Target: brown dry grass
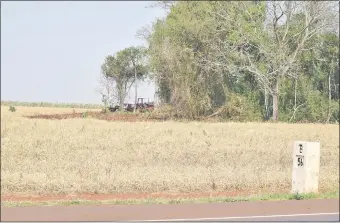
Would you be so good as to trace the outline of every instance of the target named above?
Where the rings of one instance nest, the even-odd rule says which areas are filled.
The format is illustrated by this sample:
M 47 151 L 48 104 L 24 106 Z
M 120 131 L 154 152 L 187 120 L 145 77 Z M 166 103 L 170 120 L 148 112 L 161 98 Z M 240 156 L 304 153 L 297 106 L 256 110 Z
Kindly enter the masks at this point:
M 292 144 L 294 140 L 320 141 L 321 148 L 320 191 L 333 191 L 339 189 L 339 125 L 305 124 L 215 123 L 181 123 L 175 122 L 139 123 L 108 122 L 89 118 L 85 119 L 51 120 L 30 119 L 22 117 L 23 113 L 62 113 L 61 108 L 41 109 L 37 111 L 32 108 L 18 109 L 15 113 L 8 112 L 8 107 L 2 106 L 1 117 L 1 184 L 2 194 L 31 194 L 110 193 L 157 192 L 232 191 L 239 190 L 264 191 L 290 191 L 292 159 L 291 161 Z M 64 112 L 70 112 L 69 108 Z

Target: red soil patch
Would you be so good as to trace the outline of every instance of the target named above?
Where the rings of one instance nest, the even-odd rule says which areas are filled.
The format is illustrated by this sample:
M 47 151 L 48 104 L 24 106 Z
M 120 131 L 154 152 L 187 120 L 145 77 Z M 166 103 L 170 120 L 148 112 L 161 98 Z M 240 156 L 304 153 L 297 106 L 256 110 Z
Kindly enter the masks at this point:
M 193 198 L 216 197 L 230 197 L 245 196 L 249 196 L 257 193 L 254 192 L 246 191 L 233 191 L 231 192 L 216 192 L 194 193 L 143 193 L 139 194 L 135 193 L 125 194 L 90 194 L 68 195 L 43 195 L 39 196 L 39 195 L 35 196 L 11 195 L 7 195 L 1 196 L 1 200 L 4 201 L 45 201 L 66 200 L 72 200 L 76 199 L 89 200 L 126 200 L 133 199 L 133 200 L 153 198 L 173 199 L 186 198 Z
M 40 114 L 36 115 L 26 116 L 25 117 L 32 119 L 44 119 L 59 120 L 66 119 L 79 118 L 83 118 L 90 117 L 102 120 L 111 121 L 135 122 L 142 121 L 142 122 L 147 121 L 163 121 L 166 119 L 150 116 L 148 116 L 144 114 L 122 114 L 112 113 L 92 112 L 89 112 L 85 113 L 78 113 L 56 114 Z

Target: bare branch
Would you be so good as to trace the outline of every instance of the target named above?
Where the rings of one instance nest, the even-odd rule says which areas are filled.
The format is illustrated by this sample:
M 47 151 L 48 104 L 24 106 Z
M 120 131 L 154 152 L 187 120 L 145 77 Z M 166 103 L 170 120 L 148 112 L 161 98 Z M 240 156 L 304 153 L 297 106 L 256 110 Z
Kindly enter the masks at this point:
M 304 105 L 306 104 L 304 103 L 301 104 L 295 108 L 293 113 L 289 121 L 290 123 L 294 117 L 295 119 L 295 114 L 298 109 L 299 108 Z

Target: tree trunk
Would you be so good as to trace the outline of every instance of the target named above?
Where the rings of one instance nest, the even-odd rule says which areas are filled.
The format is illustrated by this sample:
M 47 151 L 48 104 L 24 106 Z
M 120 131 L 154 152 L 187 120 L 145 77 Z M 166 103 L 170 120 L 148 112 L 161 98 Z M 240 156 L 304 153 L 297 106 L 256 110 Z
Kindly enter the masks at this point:
M 116 82 L 117 99 L 118 100 L 119 110 L 122 110 L 124 106 L 124 102 L 125 98 L 123 87 L 124 87 L 123 85 L 123 81 L 120 79 L 119 78 Z
M 135 87 L 135 101 L 134 114 L 136 112 L 136 108 L 138 100 L 137 95 L 137 77 L 136 66 L 134 62 L 133 61 L 134 71 Z
M 329 102 L 331 102 L 331 76 L 329 73 L 328 82 L 328 92 Z
M 118 94 L 119 106 L 120 108 L 118 109 L 122 111 L 124 108 L 125 93 L 123 89 L 123 84 L 119 83 L 117 83 Z
M 279 86 L 279 82 L 280 81 L 276 80 L 274 82 L 274 89 L 272 97 L 273 97 L 273 106 L 272 104 L 273 108 L 273 113 L 272 120 L 274 121 L 278 121 L 278 100 Z
M 328 79 L 328 117 L 326 121 L 326 123 L 330 123 L 329 122 L 331 115 L 331 98 L 332 100 L 331 93 L 331 74 L 329 74 Z
M 295 79 L 294 84 L 294 111 L 296 109 L 297 103 L 297 79 Z
M 268 102 L 268 96 L 267 89 L 264 89 L 264 93 L 265 105 L 265 120 L 267 121 L 269 119 L 269 115 Z

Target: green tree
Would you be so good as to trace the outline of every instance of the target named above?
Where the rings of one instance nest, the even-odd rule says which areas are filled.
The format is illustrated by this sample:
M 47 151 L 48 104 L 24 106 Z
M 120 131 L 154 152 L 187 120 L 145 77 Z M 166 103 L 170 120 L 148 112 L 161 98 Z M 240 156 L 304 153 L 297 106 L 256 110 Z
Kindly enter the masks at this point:
M 204 116 L 218 115 L 231 119 L 238 117 L 245 119 L 249 115 L 254 114 L 254 120 L 258 118 L 259 110 L 266 119 L 270 116 L 275 120 L 279 119 L 286 121 L 292 120 L 296 121 L 301 120 L 305 117 L 312 121 L 322 121 L 325 113 L 324 103 L 315 103 L 318 99 L 327 100 L 333 104 L 334 99 L 338 98 L 339 68 L 336 62 L 339 58 L 333 46 L 330 54 L 328 45 L 334 45 L 336 41 L 327 40 L 324 34 L 333 32 L 338 16 L 328 2 L 268 1 L 270 2 L 252 1 L 245 2 L 239 1 L 190 1 L 182 2 L 178 1 L 166 7 L 168 13 L 166 17 L 155 21 L 150 29 L 144 28 L 138 34 L 144 37 L 148 44 L 149 65 L 155 79 L 161 101 L 171 104 L 173 114 L 183 117 L 192 118 Z M 314 105 L 321 107 L 310 112 Z
M 132 66 L 134 75 L 135 93 L 135 106 L 137 103 L 138 95 L 137 88 L 138 88 L 137 84 L 137 80 L 140 79 L 144 79 L 144 78 L 148 72 L 148 67 L 146 61 L 147 50 L 143 47 L 129 47 L 131 48 L 127 48 L 123 51 L 126 58 Z M 136 110 L 136 105 L 134 108 L 134 113 Z
M 226 104 L 228 92 L 232 91 L 233 85 L 237 80 L 234 74 L 224 67 L 220 67 L 213 63 L 208 63 L 216 56 L 216 49 L 206 40 L 214 39 L 216 35 L 225 35 L 218 27 L 215 16 L 211 12 L 221 7 L 235 16 L 232 6 L 236 4 L 235 2 L 199 2 L 191 1 L 189 2 L 178 2 L 170 8 L 170 12 L 164 20 L 159 20 L 153 25 L 153 29 L 146 38 L 149 44 L 150 66 L 155 75 L 156 81 L 160 89 L 160 95 L 164 102 L 171 103 L 175 114 L 179 116 L 183 116 L 192 118 L 211 113 L 214 109 Z
M 305 79 L 310 85 L 309 91 L 316 92 L 313 94 L 318 96 L 320 100 L 324 101 L 322 105 L 328 105 L 321 107 L 317 103 L 307 104 L 312 101 L 313 98 L 303 97 L 302 100 L 308 108 L 308 114 L 313 114 L 317 111 L 321 111 L 323 115 L 319 114 L 321 118 L 317 121 L 327 122 L 331 119 L 337 119 L 339 108 L 334 104 L 339 101 L 339 37 L 334 33 L 324 33 L 314 38 L 314 39 L 309 50 L 303 53 L 300 59 L 301 72 L 302 70 L 306 77 Z
M 233 7 L 236 14 L 236 18 L 231 17 L 229 13 L 221 8 L 217 11 L 213 12 L 218 18 L 217 22 L 222 29 L 231 31 L 234 38 L 225 38 L 211 39 L 211 43 L 217 50 L 218 56 L 211 63 L 219 64 L 230 69 L 236 69 L 250 72 L 256 79 L 260 87 L 265 91 L 265 95 L 269 94 L 272 99 L 272 119 L 278 121 L 280 86 L 282 81 L 286 78 L 290 77 L 297 78 L 294 70 L 299 57 L 312 37 L 321 33 L 323 29 L 327 28 L 333 24 L 329 19 L 332 15 L 335 19 L 328 6 L 329 2 L 299 2 L 285 1 L 281 2 L 273 1 L 269 1 L 266 6 L 266 20 L 263 25 L 258 23 L 262 20 L 254 19 L 259 16 L 263 18 L 264 14 L 259 12 L 260 7 L 265 5 L 258 4 L 257 6 L 249 7 L 247 2 L 237 2 L 237 7 Z M 232 63 L 224 58 L 232 58 L 234 49 L 238 49 L 235 54 L 237 63 Z M 243 23 L 247 20 L 247 24 Z
M 145 53 L 145 49 L 141 47 L 132 47 L 121 50 L 114 55 L 108 55 L 105 60 L 101 67 L 103 75 L 112 79 L 115 85 L 116 93 L 118 102 L 122 110 L 124 105 L 124 101 L 133 83 L 135 83 L 139 80 L 144 78 L 147 74 L 147 66 L 145 65 L 145 61 L 143 61 Z

